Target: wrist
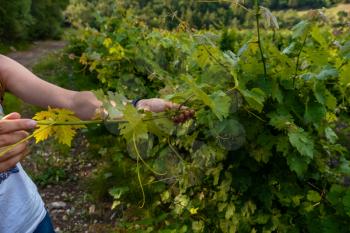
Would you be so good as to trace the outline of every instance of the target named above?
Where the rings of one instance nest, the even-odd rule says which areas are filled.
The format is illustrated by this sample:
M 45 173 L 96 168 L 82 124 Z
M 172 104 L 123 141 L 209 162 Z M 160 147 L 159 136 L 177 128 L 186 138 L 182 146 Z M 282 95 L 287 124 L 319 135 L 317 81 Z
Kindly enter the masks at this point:
M 131 101 L 131 104 L 137 109 L 138 109 L 139 103 L 144 99 L 137 98 L 139 99 L 135 99 Z
M 96 108 L 93 118 L 93 120 L 99 120 L 97 119 L 103 120 L 107 120 L 109 116 L 109 114 L 107 110 L 102 106 L 101 106 L 97 108 Z
M 74 112 L 80 119 L 85 120 L 97 119 L 97 115 L 103 116 L 102 108 L 103 105 L 101 101 L 99 101 L 93 93 L 89 91 L 84 91 L 80 92 L 72 92 L 71 98 L 69 103 L 67 103 L 68 108 Z

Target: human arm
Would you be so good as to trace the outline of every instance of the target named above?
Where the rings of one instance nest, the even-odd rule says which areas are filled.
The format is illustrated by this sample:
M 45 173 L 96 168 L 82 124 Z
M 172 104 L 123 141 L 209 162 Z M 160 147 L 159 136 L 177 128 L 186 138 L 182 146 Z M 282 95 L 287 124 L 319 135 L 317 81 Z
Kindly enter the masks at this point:
M 102 105 L 101 101 L 99 101 L 93 93 L 89 91 L 85 91 L 79 92 L 65 89 L 42 80 L 27 69 L 15 61 L 5 56 L 0 55 L 0 83 L 9 91 L 26 102 L 32 104 L 46 108 L 49 106 L 53 107 L 70 109 L 80 118 L 84 120 L 88 120 L 94 117 L 97 109 L 99 109 Z M 139 101 L 136 107 L 150 111 L 157 112 L 161 112 L 170 109 L 177 109 L 179 105 L 157 98 L 145 99 Z
M 92 92 L 84 91 L 86 92 L 78 92 L 65 89 L 42 80 L 27 69 L 15 61 L 5 56 L 0 55 L 0 81 L 4 88 L 12 93 L 24 101 L 28 103 L 47 108 L 48 106 L 60 108 L 65 108 L 74 111 L 76 115 L 82 119 L 91 119 L 94 115 L 97 108 L 101 106 L 102 103 L 98 100 Z

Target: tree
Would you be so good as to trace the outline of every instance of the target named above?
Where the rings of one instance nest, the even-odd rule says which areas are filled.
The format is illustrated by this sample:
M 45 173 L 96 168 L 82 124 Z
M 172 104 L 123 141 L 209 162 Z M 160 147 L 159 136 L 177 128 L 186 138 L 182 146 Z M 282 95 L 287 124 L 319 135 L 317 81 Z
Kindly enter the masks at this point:
M 16 0 L 10 1 L 4 0 L 0 0 L 0 40 L 19 40 L 27 38 L 28 34 L 28 28 L 33 24 L 33 19 L 30 13 L 31 6 L 32 2 L 31 0 Z

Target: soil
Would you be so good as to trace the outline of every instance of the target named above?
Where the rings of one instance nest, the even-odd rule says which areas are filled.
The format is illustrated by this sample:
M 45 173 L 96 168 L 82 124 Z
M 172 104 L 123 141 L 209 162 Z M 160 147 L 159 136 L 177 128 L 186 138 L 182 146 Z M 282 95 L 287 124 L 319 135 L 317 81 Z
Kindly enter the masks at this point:
M 42 58 L 46 55 L 50 53 L 58 51 L 64 47 L 66 43 L 65 41 L 37 41 L 39 42 L 34 42 L 32 46 L 30 46 L 30 49 L 25 51 L 14 51 L 6 55 L 9 57 L 15 60 L 20 63 L 27 68 L 31 70 L 32 67 Z

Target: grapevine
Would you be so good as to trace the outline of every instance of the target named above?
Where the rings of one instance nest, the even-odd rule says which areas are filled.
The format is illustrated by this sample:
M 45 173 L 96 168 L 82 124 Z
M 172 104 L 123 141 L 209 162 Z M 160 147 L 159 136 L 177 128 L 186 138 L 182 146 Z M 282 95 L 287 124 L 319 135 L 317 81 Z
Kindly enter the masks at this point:
M 127 211 L 136 207 L 141 207 L 135 217 L 138 221 L 121 217 L 118 226 L 127 232 L 275 232 L 349 232 L 347 226 L 350 219 L 350 193 L 349 186 L 350 168 L 347 135 L 349 107 L 350 40 L 348 28 L 341 28 L 341 35 L 333 34 L 334 26 L 322 20 L 322 12 L 315 11 L 301 20 L 292 30 L 278 30 L 277 20 L 269 10 L 261 6 L 257 0 L 251 8 L 240 1 L 232 1 L 233 5 L 237 5 L 252 14 L 255 30 L 233 30 L 228 32 L 195 30 L 186 22 L 174 16 L 180 24 L 176 30 L 172 31 L 149 27 L 138 17 L 121 8 L 116 9 L 113 16 L 102 16 L 87 27 L 80 27 L 67 49 L 68 54 L 74 54 L 72 61 L 102 85 L 104 92 L 97 95 L 112 114 L 107 122 L 117 125 L 120 134 L 111 145 L 103 145 L 117 162 L 108 164 L 111 169 L 127 168 L 125 181 L 114 177 L 105 179 L 121 192 L 112 196 L 116 202 L 113 208 L 122 207 Z M 122 105 L 123 99 L 134 99 L 139 96 L 148 97 L 160 96 L 195 110 L 195 118 L 182 124 L 174 124 L 172 120 L 181 121 L 182 116 L 174 119 L 178 111 L 158 115 L 138 111 L 131 106 Z M 51 121 L 47 119 L 37 122 L 42 127 L 67 127 L 73 130 L 82 125 L 103 124 L 104 120 L 88 121 Z M 117 110 L 108 105 L 108 99 L 117 103 Z M 221 45 L 225 41 L 235 41 L 225 45 L 225 50 Z M 139 196 L 137 202 L 129 196 Z M 266 25 L 266 31 L 261 27 L 262 22 Z

